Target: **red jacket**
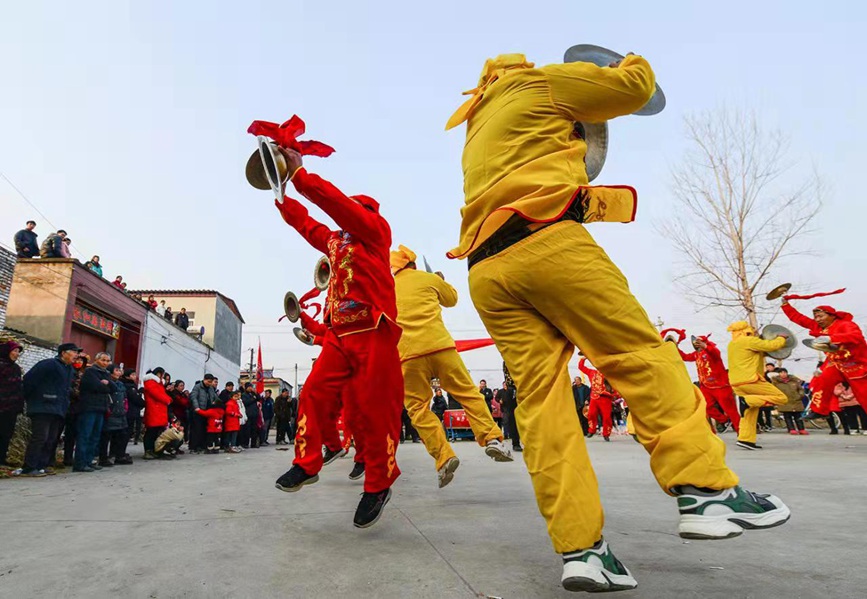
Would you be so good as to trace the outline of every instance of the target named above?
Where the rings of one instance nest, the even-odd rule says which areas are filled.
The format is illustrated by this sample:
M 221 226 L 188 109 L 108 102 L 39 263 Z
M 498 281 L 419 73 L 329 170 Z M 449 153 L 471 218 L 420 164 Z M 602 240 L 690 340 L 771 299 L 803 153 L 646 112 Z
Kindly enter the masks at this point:
M 826 353 L 829 363 L 838 369 L 841 373 L 850 378 L 862 378 L 867 376 L 867 343 L 859 326 L 850 319 L 836 318 L 828 328 L 822 329 L 815 320 L 802 314 L 786 302 L 782 307 L 783 311 L 792 322 L 806 328 L 813 337 L 828 336 L 834 344 L 840 346 L 839 351 Z
M 168 414 L 168 408 L 172 400 L 161 381 L 156 375 L 150 374 L 146 374 L 143 380 L 145 405 L 145 410 L 143 422 L 145 427 L 166 427 L 169 421 Z
M 186 422 L 187 418 L 187 413 L 190 403 L 188 396 L 184 392 L 175 391 L 171 395 L 173 401 L 171 406 L 172 412 L 177 419 L 182 422 Z
M 609 382 L 606 388 L 607 381 L 603 375 L 597 370 L 592 369 L 586 366 L 586 358 L 582 358 L 579 362 L 579 369 L 590 379 L 591 395 L 591 400 L 602 398 L 612 400 L 621 396 L 611 386 Z
M 330 216 L 341 229 L 333 231 L 310 217 L 306 208 L 297 201 L 285 196 L 283 204 L 276 204 L 286 222 L 293 227 L 317 250 L 327 255 L 332 269 L 332 274 L 324 309 L 324 322 L 339 336 L 375 329 L 383 317 L 395 323 L 397 312 L 393 277 L 390 268 L 391 231 L 387 222 L 378 212 L 364 207 L 360 202 L 378 209 L 376 202 L 363 196 L 348 197 L 328 181 L 308 172 L 302 167 L 291 177 L 296 190 Z
M 240 409 L 236 400 L 230 399 L 226 404 L 223 423 L 223 428 L 224 432 L 235 432 L 240 430 L 240 426 L 241 414 Z
M 702 386 L 707 388 L 714 389 L 724 388 L 730 386 L 727 370 L 722 360 L 720 351 L 715 343 L 706 340 L 707 347 L 703 350 L 699 350 L 689 353 L 684 353 L 678 346 L 678 350 L 683 360 L 687 362 L 695 362 L 699 380 Z
M 324 324 L 320 323 L 310 316 L 303 312 L 301 314 L 301 319 L 302 327 L 310 333 L 313 337 L 313 345 L 323 346 L 324 337 L 327 331 L 327 327 Z
M 223 432 L 224 409 L 219 407 L 213 407 L 205 410 L 196 410 L 197 413 L 207 419 L 207 433 L 219 433 Z

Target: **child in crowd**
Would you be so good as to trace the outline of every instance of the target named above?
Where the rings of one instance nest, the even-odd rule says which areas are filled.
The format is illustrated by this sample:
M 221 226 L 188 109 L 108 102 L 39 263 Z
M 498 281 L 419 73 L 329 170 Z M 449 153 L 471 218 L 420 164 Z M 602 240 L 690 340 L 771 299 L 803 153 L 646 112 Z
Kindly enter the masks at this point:
M 228 453 L 239 453 L 242 451 L 237 446 L 237 438 L 241 425 L 242 414 L 239 406 L 241 394 L 240 390 L 235 390 L 226 403 L 223 421 L 223 427 L 222 446 L 224 451 Z
M 201 408 L 195 411 L 201 416 L 207 418 L 207 448 L 205 452 L 210 454 L 219 453 L 223 428 L 223 422 L 225 411 L 223 403 L 218 399 L 211 408 L 203 410 Z

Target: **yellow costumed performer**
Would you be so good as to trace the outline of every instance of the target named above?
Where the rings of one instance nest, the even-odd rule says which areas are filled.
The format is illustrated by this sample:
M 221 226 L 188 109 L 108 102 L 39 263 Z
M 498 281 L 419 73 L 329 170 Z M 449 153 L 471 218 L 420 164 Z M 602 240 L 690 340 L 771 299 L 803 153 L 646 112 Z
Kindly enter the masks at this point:
M 772 405 L 782 405 L 788 402 L 786 395 L 774 385 L 765 380 L 765 354 L 782 349 L 788 340 L 782 335 L 770 340 L 764 340 L 757 336 L 755 330 L 745 321 L 738 321 L 731 324 L 727 329 L 733 336 L 728 348 L 729 379 L 735 395 L 742 397 L 747 406 L 742 415 L 739 428 L 737 446 L 754 451 L 762 447 L 756 444 L 757 434 L 756 426 L 760 408 Z
M 621 57 L 607 50 L 618 59 L 593 64 L 579 52 L 574 62 L 537 68 L 520 54 L 507 54 L 487 61 L 470 99 L 450 119 L 447 128 L 467 122 L 466 141 L 462 159 L 465 197 L 459 246 L 450 252 L 450 258 L 468 258 L 470 295 L 517 385 L 517 422 L 524 445 L 524 457 L 554 548 L 564 558 L 562 585 L 570 591 L 615 591 L 638 586 L 628 569 L 615 558 L 603 536 L 603 509 L 571 392 L 568 365 L 576 344 L 628 402 L 637 438 L 650 455 L 650 466 L 662 490 L 678 499 L 681 537 L 718 539 L 739 535 L 746 528 L 764 528 L 784 523 L 790 512 L 777 497 L 751 494 L 738 486 L 738 477 L 725 465 L 725 445 L 707 427 L 704 402 L 673 345 L 665 343 L 628 287 L 626 279 L 582 224 L 598 220 L 628 222 L 634 217 L 636 191 L 625 186 L 590 187 L 585 163 L 587 126 L 576 127 L 574 123 L 594 124 L 641 110 L 654 97 L 655 79 L 649 63 L 640 56 Z
M 447 440 L 442 423 L 430 409 L 431 391 L 431 378 L 438 378 L 443 386 L 463 407 L 477 441 L 495 461 L 512 461 L 512 455 L 503 443 L 503 434 L 494 421 L 484 399 L 455 348 L 455 343 L 442 321 L 441 307 L 454 307 L 458 300 L 457 292 L 441 275 L 417 270 L 415 253 L 401 244 L 398 250 L 391 252 L 391 267 L 394 275 L 397 301 L 397 323 L 403 330 L 398 346 L 404 378 L 404 403 L 413 425 L 429 453 L 436 461 L 439 488 L 445 487 L 452 480 L 460 462 Z

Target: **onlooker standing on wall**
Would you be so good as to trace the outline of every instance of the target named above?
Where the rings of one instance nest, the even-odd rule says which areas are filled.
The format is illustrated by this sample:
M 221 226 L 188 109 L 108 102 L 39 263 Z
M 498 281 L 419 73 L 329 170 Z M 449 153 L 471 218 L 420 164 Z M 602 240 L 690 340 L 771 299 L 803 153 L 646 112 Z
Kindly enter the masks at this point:
M 9 444 L 13 436 L 18 415 L 24 411 L 24 400 L 22 370 L 16 362 L 22 349 L 21 345 L 11 340 L 0 344 L 0 465 L 6 465 L 6 461 Z
M 180 328 L 185 331 L 189 328 L 189 316 L 187 315 L 185 307 L 182 307 L 180 311 L 175 318 L 175 324 Z
M 124 383 L 120 380 L 123 372 L 119 365 L 111 364 L 108 369 L 111 376 L 111 384 L 112 388 L 109 411 L 103 429 L 99 454 L 99 466 L 110 467 L 114 465 L 125 465 L 133 463 L 126 454 L 126 449 L 129 438 L 127 419 L 127 412 L 128 402 L 126 398 L 126 389 Z M 110 458 L 114 459 L 113 463 Z
M 124 290 L 124 286 L 123 277 L 119 274 L 112 283 L 112 285 L 121 290 Z
M 265 396 L 262 401 L 261 408 L 261 412 L 263 424 L 260 434 L 260 441 L 261 445 L 270 445 L 268 438 L 271 426 L 274 416 L 274 401 L 272 398 L 272 393 L 270 389 L 265 390 Z
M 14 240 L 17 256 L 20 258 L 38 258 L 40 253 L 37 241 L 37 235 L 34 231 L 36 224 L 33 220 L 26 222 L 26 227 L 15 234 Z
M 100 258 L 98 255 L 94 255 L 91 260 L 86 262 L 84 266 L 94 273 L 101 277 L 103 276 L 103 272 L 102 267 L 100 263 Z
M 148 298 L 146 302 L 147 306 L 152 310 L 156 310 L 159 304 L 155 299 L 153 295 L 151 294 Z
M 165 317 L 166 309 L 166 304 L 165 300 L 160 300 L 158 305 L 155 309 L 156 313 L 161 317 Z
M 200 453 L 206 448 L 207 419 L 198 414 L 196 410 L 206 410 L 215 404 L 217 397 L 215 388 L 217 379 L 211 374 L 206 374 L 201 381 L 195 384 L 190 396 L 190 414 L 189 425 L 190 429 L 189 438 L 189 449 L 191 453 Z
M 50 455 L 60 432 L 69 403 L 69 397 L 74 371 L 71 365 L 81 348 L 71 343 L 63 343 L 58 348 L 58 355 L 54 358 L 46 359 L 39 362 L 23 376 L 23 386 L 28 415 L 31 420 L 32 435 L 26 451 L 23 468 L 15 472 L 27 476 L 46 476 L 46 469 L 55 457 Z
M 165 389 L 164 382 L 165 370 L 160 366 L 145 375 L 143 380 L 144 386 L 145 409 L 144 422 L 145 429 L 144 442 L 145 453 L 143 458 L 148 460 L 157 458 L 155 446 L 157 439 L 166 429 L 169 423 L 168 410 L 172 400 Z
M 64 230 L 58 230 L 57 232 L 49 234 L 42 243 L 39 254 L 43 258 L 64 258 L 62 248 L 63 240 L 67 234 Z
M 107 369 L 111 361 L 111 356 L 104 352 L 100 352 L 95 357 L 93 366 L 89 367 L 82 376 L 80 386 L 79 411 L 77 419 L 77 438 L 74 457 L 74 472 L 91 472 L 102 468 L 98 465 L 92 467 L 92 462 L 97 455 L 106 413 L 110 404 L 111 395 L 114 390 L 114 385 Z
M 64 237 L 60 246 L 61 258 L 72 258 L 71 251 L 71 238 L 67 237 Z

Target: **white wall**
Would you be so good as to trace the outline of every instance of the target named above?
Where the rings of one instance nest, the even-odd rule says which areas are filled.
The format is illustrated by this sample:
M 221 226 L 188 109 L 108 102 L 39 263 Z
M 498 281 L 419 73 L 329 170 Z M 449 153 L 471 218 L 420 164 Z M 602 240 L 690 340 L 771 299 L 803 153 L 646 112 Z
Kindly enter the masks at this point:
M 219 378 L 221 384 L 229 380 L 237 381 L 240 373 L 240 364 L 233 362 L 212 350 L 153 312 L 148 312 L 143 338 L 143 346 L 141 363 L 142 373 L 159 366 L 163 367 L 171 375 L 173 380 L 182 379 L 190 390 L 195 381 L 201 380 L 204 374 L 210 373 Z

